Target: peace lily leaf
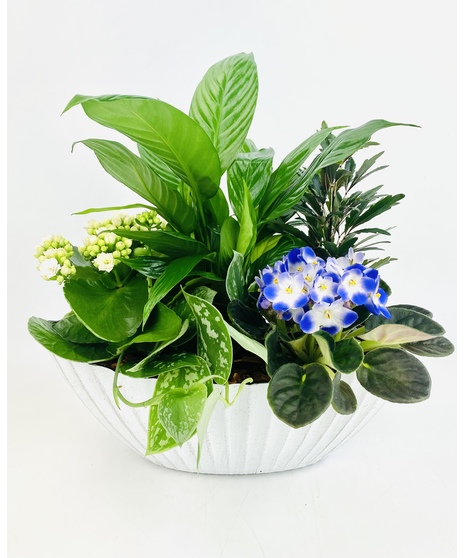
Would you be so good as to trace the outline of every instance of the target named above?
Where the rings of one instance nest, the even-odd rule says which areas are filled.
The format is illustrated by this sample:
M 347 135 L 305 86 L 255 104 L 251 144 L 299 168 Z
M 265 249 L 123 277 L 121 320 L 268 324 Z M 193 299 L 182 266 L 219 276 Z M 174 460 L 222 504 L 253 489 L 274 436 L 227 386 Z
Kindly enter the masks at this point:
M 442 326 L 424 314 L 416 311 L 404 308 L 389 308 L 391 319 L 387 319 L 381 315 L 377 316 L 373 315 L 368 318 L 365 324 L 366 333 L 361 337 L 365 340 L 376 340 L 377 332 L 373 331 L 381 326 L 385 327 L 379 333 L 384 336 L 384 331 L 386 325 L 400 325 L 417 330 L 420 333 L 426 334 L 421 338 L 406 339 L 402 342 L 406 342 L 425 340 L 432 337 L 443 335 L 445 332 Z M 404 334 L 409 332 L 405 329 Z
M 253 339 L 244 334 L 236 329 L 226 322 L 225 321 L 225 325 L 229 333 L 231 338 L 235 340 L 239 345 L 248 351 L 256 355 L 261 358 L 265 362 L 267 362 L 267 350 L 264 345 Z
M 343 415 L 348 415 L 354 413 L 357 408 L 357 402 L 356 397 L 350 385 L 343 381 L 341 381 L 341 374 L 339 371 L 333 379 L 333 394 L 332 405 L 336 412 Z
M 168 393 L 163 396 L 158 406 L 158 417 L 167 432 L 176 442 L 180 446 L 193 436 L 203 412 L 204 407 L 207 399 L 207 387 L 203 384 L 196 384 L 186 390 L 180 389 L 173 389 Z
M 233 254 L 233 258 L 230 264 L 227 272 L 225 285 L 228 296 L 230 300 L 240 300 L 244 299 L 245 289 L 243 272 L 244 258 L 241 253 L 234 251 Z
M 115 232 L 120 236 L 141 242 L 145 244 L 152 249 L 169 257 L 176 258 L 191 255 L 205 255 L 209 252 L 204 244 L 190 237 L 180 233 L 169 231 L 132 231 L 118 228 Z
M 331 403 L 333 392 L 333 384 L 326 370 L 322 365 L 315 363 L 309 364 L 304 368 L 294 363 L 288 363 L 279 368 L 271 378 L 268 388 L 268 401 L 273 411 L 278 418 L 291 427 L 298 428 L 311 423 L 321 416 Z
M 336 343 L 332 336 L 326 332 L 319 331 L 313 334 L 323 355 L 324 362 L 338 371 L 344 373 L 349 373 L 353 372 L 359 368 L 363 361 L 363 350 L 358 342 L 353 338 L 341 340 Z
M 245 140 L 253 118 L 258 95 L 258 78 L 256 65 L 252 54 L 240 53 L 218 62 L 209 69 L 195 90 L 190 109 L 190 116 L 200 124 L 217 150 L 223 172 L 230 166 L 239 152 Z
M 225 221 L 229 216 L 230 211 L 229 204 L 224 194 L 221 189 L 218 189 L 217 193 L 211 198 L 205 201 L 204 207 L 206 211 L 207 219 L 209 215 L 213 219 L 214 227 L 220 230 L 222 226 Z
M 149 278 L 156 279 L 164 272 L 167 266 L 166 262 L 156 257 L 150 256 L 140 256 L 142 257 L 130 258 L 126 259 L 125 264 L 129 266 L 130 268 L 135 270 Z
M 169 435 L 159 419 L 158 414 L 158 405 L 151 405 L 149 411 L 147 441 L 146 456 L 164 452 L 177 446 L 177 442 Z
M 143 146 L 139 145 L 137 147 L 140 157 L 144 160 L 157 176 L 159 176 L 164 183 L 172 190 L 179 192 L 181 185 L 181 180 L 170 168 L 166 163 L 154 153 L 146 149 Z
M 275 235 L 267 238 L 256 244 L 252 250 L 250 256 L 250 261 L 253 262 L 277 246 L 277 245 L 284 236 L 279 235 Z
M 257 216 L 253 204 L 249 190 L 245 182 L 243 185 L 243 197 L 242 214 L 239 223 L 240 226 L 236 249 L 239 252 L 245 256 L 249 253 L 255 244 L 257 235 Z
M 231 338 L 223 318 L 217 308 L 208 302 L 198 297 L 184 292 L 185 297 L 193 313 L 197 323 L 198 347 L 198 353 L 206 362 L 212 374 L 219 376 L 215 381 L 222 384 L 227 383 L 231 370 L 233 354 Z
M 337 127 L 332 127 L 321 130 L 317 132 L 304 141 L 285 157 L 279 166 L 273 173 L 264 200 L 264 210 L 270 207 L 275 199 L 289 186 L 290 182 L 296 178 L 296 174 L 310 155 Z
M 82 321 L 89 330 L 97 336 L 108 341 L 120 342 L 135 334 L 142 321 L 143 310 L 147 300 L 147 282 L 143 276 L 137 275 L 126 282 L 123 286 L 110 289 L 105 286 L 97 274 L 90 278 L 74 278 L 64 283 L 63 292 L 65 297 L 78 319 Z
M 436 337 L 431 339 L 413 343 L 407 343 L 402 345 L 403 348 L 408 351 L 419 356 L 432 357 L 444 357 L 453 354 L 455 347 L 449 340 L 443 337 Z
M 124 211 L 130 209 L 135 209 L 140 208 L 150 210 L 155 210 L 155 208 L 146 204 L 139 203 L 135 204 L 131 204 L 120 206 L 122 205 L 114 206 L 101 207 L 95 208 L 95 207 L 73 213 L 73 215 L 84 215 L 92 213 L 100 212 L 117 211 Z
M 228 170 L 227 177 L 228 192 L 230 201 L 235 214 L 240 221 L 242 215 L 243 205 L 243 184 L 246 183 L 249 189 L 253 205 L 257 209 L 265 194 L 272 171 L 272 165 L 274 154 L 274 150 L 270 149 L 264 149 L 249 153 L 240 153 Z
M 68 104 L 63 113 L 79 103 L 89 118 L 102 125 L 120 132 L 160 158 L 179 178 L 192 187 L 196 193 L 205 199 L 214 196 L 219 187 L 221 172 L 218 154 L 204 130 L 190 117 L 167 103 L 152 98 L 111 95 L 94 97 L 77 95 Z
M 263 341 L 266 334 L 269 328 L 269 324 L 265 321 L 256 308 L 251 308 L 239 300 L 232 300 L 227 307 L 227 313 L 234 326 L 248 336 L 259 341 Z
M 168 186 L 155 174 L 144 160 L 134 154 L 122 144 L 113 141 L 93 139 L 80 141 L 94 152 L 102 166 L 111 176 L 154 205 L 161 216 L 175 228 L 187 234 L 191 233 L 197 225 L 197 219 L 193 208 L 189 206 L 178 192 L 173 190 Z
M 392 402 L 401 403 L 410 403 L 422 401 L 429 397 L 431 384 L 430 376 L 424 365 L 415 357 L 401 349 L 382 347 L 368 352 L 365 356 L 364 362 L 357 372 L 357 377 L 362 386 L 373 395 Z
M 146 323 L 149 316 L 154 307 L 166 296 L 170 290 L 181 282 L 203 258 L 203 256 L 186 256 L 171 262 L 161 276 L 159 277 L 150 291 L 148 300 L 143 310 L 144 325 Z
M 84 344 L 106 343 L 106 342 L 89 331 L 84 325 L 72 312 L 57 322 L 50 322 L 54 331 L 64 339 L 73 343 Z
M 221 228 L 219 253 L 218 258 L 220 266 L 226 270 L 232 260 L 237 244 L 240 227 L 236 219 L 231 216 L 229 216 L 224 222 Z
M 95 344 L 81 343 L 75 343 L 65 339 L 58 334 L 54 328 L 56 322 L 50 321 L 35 317 L 31 317 L 28 322 L 28 330 L 32 337 L 46 349 L 57 356 L 67 359 L 79 362 L 98 362 L 108 360 L 112 355 L 107 349 L 107 344 L 100 342 Z

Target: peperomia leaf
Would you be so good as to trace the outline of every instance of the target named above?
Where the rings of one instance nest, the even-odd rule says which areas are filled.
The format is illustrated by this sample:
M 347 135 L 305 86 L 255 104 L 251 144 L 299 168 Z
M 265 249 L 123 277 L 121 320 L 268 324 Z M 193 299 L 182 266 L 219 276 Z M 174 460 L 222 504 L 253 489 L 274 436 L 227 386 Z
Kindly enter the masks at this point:
M 357 377 L 362 386 L 373 395 L 392 402 L 401 403 L 412 403 L 422 401 L 429 397 L 431 384 L 430 376 L 424 365 L 415 357 L 401 349 L 397 349 L 389 347 L 381 347 L 368 352 L 365 356 L 363 365 L 357 371 Z
M 50 321 L 35 317 L 31 317 L 28 322 L 28 330 L 32 337 L 46 349 L 56 355 L 69 360 L 80 362 L 98 362 L 108 360 L 112 355 L 107 348 L 109 344 L 100 342 L 95 344 L 83 343 L 75 343 L 60 336 L 54 328 L 54 326 L 57 322 Z
M 160 158 L 180 179 L 191 186 L 198 196 L 207 199 L 215 195 L 220 183 L 221 170 L 217 152 L 207 135 L 198 123 L 176 108 L 160 100 L 142 97 L 113 95 L 99 96 L 95 97 L 76 95 L 68 104 L 63 112 L 80 104 L 89 118 L 102 125 L 120 132 Z
M 298 428 L 311 423 L 321 416 L 331 403 L 333 391 L 333 384 L 324 366 L 316 363 L 309 364 L 303 368 L 293 362 L 280 367 L 271 378 L 268 389 L 268 401 L 273 411 L 278 418 L 290 426 Z
M 199 123 L 217 149 L 222 172 L 226 170 L 234 160 L 241 149 L 246 137 L 253 118 L 258 95 L 258 78 L 256 65 L 252 54 L 240 53 L 218 62 L 209 69 L 195 90 L 190 109 L 190 116 Z
M 86 270 L 86 277 L 80 277 L 76 276 L 64 284 L 63 291 L 65 297 L 78 319 L 82 321 L 89 330 L 97 336 L 107 341 L 118 342 L 125 340 L 135 334 L 142 321 L 143 311 L 148 296 L 146 279 L 140 275 L 136 275 L 119 287 L 108 288 L 99 277 L 99 272 L 92 273 L 88 268 L 81 268 Z
M 191 309 L 197 323 L 198 353 L 206 362 L 212 374 L 220 377 L 214 380 L 218 383 L 225 384 L 228 380 L 231 370 L 233 354 L 231 338 L 222 316 L 216 307 L 205 300 L 193 295 L 184 292 L 184 295 Z
M 174 228 L 186 234 L 190 233 L 197 227 L 197 219 L 193 208 L 189 206 L 179 193 L 168 186 L 154 173 L 146 162 L 120 143 L 112 141 L 95 139 L 80 141 L 94 152 L 103 168 L 114 178 L 154 205 L 161 216 Z
M 341 380 L 341 374 L 339 371 L 333 379 L 333 394 L 332 405 L 336 412 L 343 415 L 348 415 L 354 413 L 357 408 L 357 399 L 350 385 Z

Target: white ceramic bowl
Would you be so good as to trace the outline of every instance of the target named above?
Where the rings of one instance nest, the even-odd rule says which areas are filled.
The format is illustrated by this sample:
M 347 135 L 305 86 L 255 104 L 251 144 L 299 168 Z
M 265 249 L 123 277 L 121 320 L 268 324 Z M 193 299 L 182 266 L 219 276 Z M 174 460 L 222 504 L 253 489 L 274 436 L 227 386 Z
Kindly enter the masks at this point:
M 317 421 L 305 427 L 293 429 L 277 419 L 269 407 L 266 396 L 267 384 L 246 385 L 234 405 L 225 409 L 221 403 L 217 404 L 212 416 L 204 443 L 198 473 L 231 475 L 267 473 L 297 469 L 317 462 L 355 434 L 373 417 L 383 404 L 382 400 L 371 395 L 359 385 L 354 373 L 343 378 L 351 386 L 358 400 L 358 408 L 353 415 L 340 415 L 330 407 Z M 75 362 L 55 357 L 66 379 L 82 401 L 103 424 L 120 439 L 145 458 L 160 466 L 183 471 L 197 473 L 197 437 L 195 436 L 180 448 L 175 448 L 160 454 L 145 456 L 147 432 L 148 408 L 134 408 L 121 404 L 121 410 L 116 407 L 112 394 L 113 372 L 103 367 Z M 156 379 L 133 379 L 120 375 L 124 396 L 131 401 L 144 401 L 152 396 Z M 237 393 L 238 385 L 230 385 L 230 400 Z

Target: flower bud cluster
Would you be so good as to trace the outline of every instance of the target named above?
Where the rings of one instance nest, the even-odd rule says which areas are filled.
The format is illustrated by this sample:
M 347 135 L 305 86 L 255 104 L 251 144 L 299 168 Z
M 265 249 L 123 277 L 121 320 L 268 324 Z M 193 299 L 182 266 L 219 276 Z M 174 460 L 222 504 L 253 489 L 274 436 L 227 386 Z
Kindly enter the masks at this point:
M 101 221 L 91 220 L 85 228 L 89 236 L 82 241 L 84 245 L 78 248 L 84 258 L 93 262 L 93 265 L 101 271 L 109 272 L 125 258 L 129 258 L 135 248 L 142 244 L 114 233 L 117 229 L 122 229 L 130 231 L 145 231 L 165 228 L 165 224 L 157 215 L 154 211 L 147 211 L 134 216 L 121 213 L 112 216 Z
M 293 250 L 281 260 L 263 269 L 255 279 L 260 291 L 260 295 L 256 305 L 261 309 L 271 311 L 281 319 L 295 321 L 304 333 L 313 333 L 321 329 L 333 335 L 342 329 L 351 325 L 358 319 L 358 314 L 352 308 L 362 305 L 372 313 L 390 318 L 390 314 L 386 307 L 388 296 L 380 286 L 380 276 L 377 270 L 363 265 L 364 254 L 350 249 L 346 257 L 322 259 L 316 256 L 312 248 L 307 247 Z
M 47 238 L 36 249 L 34 256 L 39 262 L 38 269 L 43 279 L 57 281 L 60 285 L 66 279 L 76 273 L 76 267 L 71 263 L 70 259 L 73 254 L 73 248 L 70 242 L 60 235 L 55 235 Z

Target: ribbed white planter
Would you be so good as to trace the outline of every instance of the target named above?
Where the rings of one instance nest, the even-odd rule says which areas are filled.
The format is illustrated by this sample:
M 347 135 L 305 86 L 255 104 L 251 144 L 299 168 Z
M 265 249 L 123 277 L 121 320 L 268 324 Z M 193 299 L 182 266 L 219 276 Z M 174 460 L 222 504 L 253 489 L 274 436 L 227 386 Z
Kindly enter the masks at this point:
M 301 468 L 317 462 L 355 434 L 371 419 L 382 406 L 383 401 L 366 392 L 358 383 L 354 373 L 343 379 L 351 384 L 358 401 L 358 408 L 354 414 L 346 416 L 336 413 L 331 407 L 316 421 L 310 425 L 297 429 L 289 427 L 276 418 L 268 404 L 266 396 L 267 384 L 246 385 L 234 405 L 225 409 L 221 403 L 217 404 L 211 419 L 203 447 L 199 470 L 200 473 L 233 475 L 277 472 Z M 174 448 L 158 455 L 145 456 L 148 414 L 148 408 L 133 408 L 122 404 L 120 410 L 116 407 L 112 394 L 113 373 L 108 369 L 98 366 L 74 362 L 56 357 L 59 366 L 70 385 L 90 411 L 114 434 L 138 453 L 159 466 L 187 472 L 197 472 L 197 437 L 195 436 L 180 448 Z M 124 387 L 123 392 L 126 398 L 133 401 L 144 401 L 152 396 L 156 379 L 133 379 L 121 376 Z M 230 385 L 230 399 L 236 394 L 239 385 Z

